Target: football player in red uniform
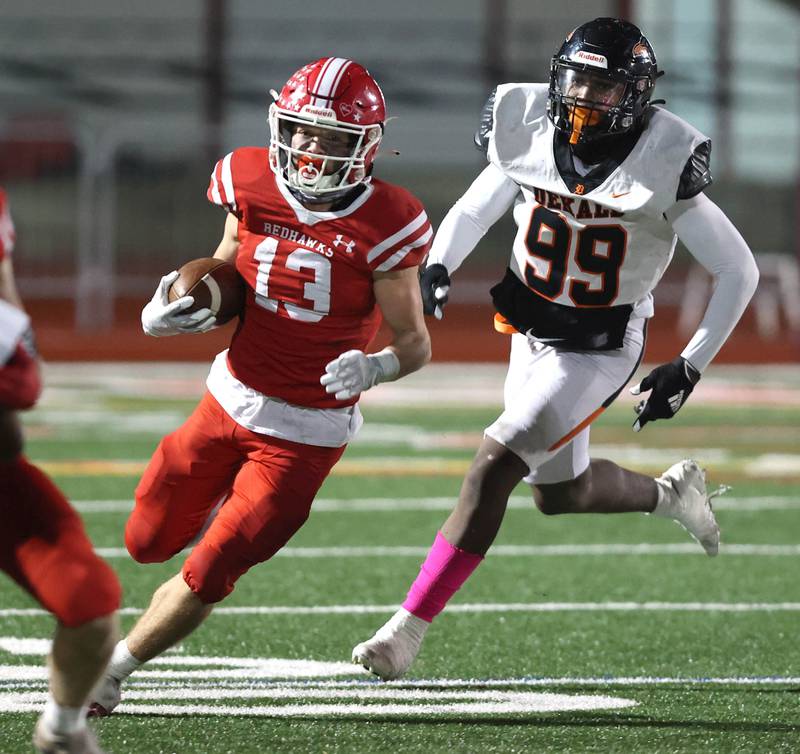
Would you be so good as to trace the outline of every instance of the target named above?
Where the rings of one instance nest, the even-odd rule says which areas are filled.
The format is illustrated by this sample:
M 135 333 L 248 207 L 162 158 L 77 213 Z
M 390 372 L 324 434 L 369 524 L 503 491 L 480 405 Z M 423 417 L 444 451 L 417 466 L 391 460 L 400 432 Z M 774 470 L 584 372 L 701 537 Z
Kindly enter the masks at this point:
M 120 586 L 113 571 L 95 554 L 78 516 L 52 481 L 24 457 L 21 431 L 16 412 L 34 406 L 41 390 L 38 361 L 27 352 L 22 338 L 30 325 L 28 316 L 7 302 L 0 301 L 0 511 L 3 525 L 0 529 L 0 568 L 51 612 L 58 620 L 50 657 L 50 695 L 34 732 L 34 744 L 38 752 L 63 752 L 67 754 L 100 754 L 100 750 L 85 722 L 88 695 L 107 664 L 118 634 L 116 612 L 120 599 Z
M 269 111 L 270 147 L 239 148 L 218 162 L 212 174 L 207 198 L 228 211 L 223 235 L 214 257 L 234 262 L 248 286 L 245 310 L 228 349 L 216 357 L 207 381 L 208 390 L 185 424 L 162 440 L 136 490 L 135 507 L 124 532 L 129 553 L 139 562 L 165 562 L 195 539 L 217 505 L 222 504 L 178 574 L 158 589 L 149 608 L 126 638 L 117 645 L 106 677 L 94 692 L 96 714 L 108 714 L 120 700 L 120 682 L 143 662 L 151 659 L 194 630 L 249 568 L 272 557 L 305 522 L 317 491 L 362 423 L 357 403 L 360 393 L 383 381 L 394 380 L 423 366 L 430 358 L 430 340 L 423 320 L 417 268 L 429 248 L 432 231 L 421 203 L 404 189 L 371 177 L 386 118 L 384 97 L 372 76 L 359 64 L 344 58 L 324 58 L 299 69 L 285 84 Z M 177 272 L 165 276 L 142 315 L 144 331 L 157 336 L 208 330 L 216 323 L 208 309 L 186 315 L 191 296 L 168 304 L 167 291 Z M 365 354 L 383 316 L 393 333 L 392 343 L 379 353 Z

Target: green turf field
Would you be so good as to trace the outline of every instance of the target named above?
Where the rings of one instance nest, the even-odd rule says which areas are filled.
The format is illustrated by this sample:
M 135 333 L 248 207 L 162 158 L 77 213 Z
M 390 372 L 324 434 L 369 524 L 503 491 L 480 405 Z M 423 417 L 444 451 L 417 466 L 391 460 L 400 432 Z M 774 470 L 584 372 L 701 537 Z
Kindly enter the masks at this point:
M 517 489 L 494 551 L 432 628 L 406 681 L 382 684 L 349 663 L 350 649 L 387 619 L 403 597 L 451 504 L 484 426 L 495 417 L 501 393 L 501 369 L 443 366 L 406 381 L 378 388 L 364 398 L 365 427 L 324 487 L 308 524 L 278 557 L 243 577 L 234 593 L 191 638 L 128 681 L 119 713 L 95 725 L 102 744 L 115 754 L 259 752 L 625 752 L 794 752 L 800 750 L 800 578 L 800 378 L 792 371 L 712 370 L 678 418 L 631 433 L 633 399 L 623 397 L 592 430 L 595 453 L 655 474 L 690 453 L 707 466 L 712 483 L 729 482 L 734 489 L 716 505 L 723 534 L 723 554 L 712 560 L 675 523 L 642 515 L 546 517 L 537 512 L 523 488 Z M 122 533 L 137 477 L 160 437 L 186 416 L 202 386 L 203 366 L 51 367 L 41 408 L 26 418 L 29 455 L 51 473 L 81 511 L 92 540 L 117 571 L 124 587 L 123 626 L 129 627 L 156 587 L 180 568 L 182 557 L 164 565 L 136 565 L 124 553 Z M 0 753 L 24 752 L 45 687 L 43 660 L 53 621 L 7 579 L 0 582 Z

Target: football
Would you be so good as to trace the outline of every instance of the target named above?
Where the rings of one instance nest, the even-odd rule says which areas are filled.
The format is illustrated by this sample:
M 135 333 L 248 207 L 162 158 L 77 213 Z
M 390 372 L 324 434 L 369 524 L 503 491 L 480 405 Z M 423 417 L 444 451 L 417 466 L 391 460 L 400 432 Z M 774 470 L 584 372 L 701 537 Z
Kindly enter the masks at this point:
M 203 257 L 188 262 L 178 269 L 179 276 L 171 285 L 168 296 L 170 303 L 188 294 L 194 298 L 194 304 L 183 312 L 191 313 L 203 308 L 209 308 L 216 316 L 218 324 L 223 324 L 242 313 L 245 300 L 245 284 L 234 265 L 221 259 Z

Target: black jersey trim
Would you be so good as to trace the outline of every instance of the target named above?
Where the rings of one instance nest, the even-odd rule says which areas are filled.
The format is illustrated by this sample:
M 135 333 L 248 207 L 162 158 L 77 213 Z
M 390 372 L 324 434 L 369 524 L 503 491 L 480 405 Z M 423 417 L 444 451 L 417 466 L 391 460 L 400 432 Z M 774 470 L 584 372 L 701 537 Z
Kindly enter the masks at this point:
M 569 135 L 556 129 L 553 140 L 553 151 L 555 163 L 559 173 L 570 192 L 584 195 L 589 193 L 604 183 L 613 172 L 618 169 L 634 148 L 642 132 L 636 132 L 614 140 L 614 145 L 607 157 L 597 164 L 585 176 L 578 173 L 575 168 L 572 149 L 569 144 Z M 580 191 L 576 191 L 579 185 L 583 187 Z

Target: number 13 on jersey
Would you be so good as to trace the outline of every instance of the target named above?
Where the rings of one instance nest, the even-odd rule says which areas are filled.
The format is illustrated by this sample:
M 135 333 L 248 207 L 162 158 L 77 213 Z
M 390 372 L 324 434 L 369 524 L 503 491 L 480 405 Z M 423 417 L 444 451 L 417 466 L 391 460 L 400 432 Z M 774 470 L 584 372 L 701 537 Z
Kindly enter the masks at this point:
M 255 247 L 254 257 L 258 264 L 256 280 L 255 299 L 257 304 L 270 311 L 277 313 L 281 305 L 290 318 L 305 322 L 317 322 L 330 313 L 331 285 L 331 263 L 328 258 L 303 247 L 296 247 L 286 254 L 286 245 L 280 250 L 278 238 L 268 236 Z

